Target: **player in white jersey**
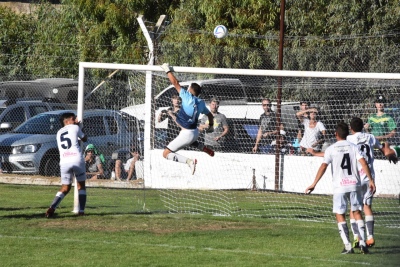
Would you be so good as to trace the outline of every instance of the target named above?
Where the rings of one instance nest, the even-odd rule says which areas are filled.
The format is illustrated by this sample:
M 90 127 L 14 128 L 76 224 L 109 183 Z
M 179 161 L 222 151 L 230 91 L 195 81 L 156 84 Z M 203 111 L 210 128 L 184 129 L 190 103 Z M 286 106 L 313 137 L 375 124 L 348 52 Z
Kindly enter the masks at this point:
M 369 166 L 373 180 L 375 178 L 375 174 L 373 165 L 374 159 L 374 149 L 380 149 L 383 154 L 382 146 L 378 140 L 371 134 L 362 132 L 364 125 L 362 119 L 355 117 L 350 121 L 350 129 L 351 135 L 347 136 L 347 141 L 348 141 L 358 146 L 358 147 L 363 153 L 363 155 Z M 371 247 L 376 243 L 373 236 L 374 230 L 374 219 L 373 215 L 372 206 L 373 195 L 368 189 L 369 179 L 363 171 L 360 165 L 359 167 L 359 171 L 361 179 L 362 192 L 363 198 L 363 210 L 364 212 L 367 235 L 366 246 Z M 350 212 L 350 219 L 351 227 L 353 234 L 354 238 L 353 247 L 359 247 L 359 235 L 358 230 L 357 223 L 355 219 Z
M 349 237 L 349 232 L 345 217 L 349 200 L 350 200 L 351 210 L 355 219 L 357 220 L 360 236 L 360 249 L 361 253 L 368 253 L 364 238 L 364 223 L 361 212 L 362 208 L 361 183 L 357 162 L 360 163 L 369 180 L 369 189 L 372 194 L 377 191 L 367 163 L 363 157 L 357 146 L 347 141 L 346 138 L 350 132 L 347 123 L 341 122 L 336 127 L 335 135 L 337 142 L 327 148 L 324 154 L 324 161 L 321 165 L 314 180 L 313 184 L 306 188 L 305 193 L 310 194 L 324 174 L 329 164 L 331 164 L 334 191 L 333 194 L 333 211 L 336 215 L 336 219 L 338 224 L 339 233 L 345 246 L 341 254 L 354 253 Z
M 62 127 L 57 133 L 57 141 L 60 157 L 60 167 L 61 181 L 62 185 L 60 190 L 57 193 L 53 201 L 47 211 L 45 216 L 48 218 L 53 217 L 57 207 L 63 199 L 70 191 L 74 175 L 75 175 L 77 182 L 79 198 L 79 206 L 80 206 L 78 215 L 84 215 L 84 211 L 86 203 L 86 186 L 85 188 L 86 175 L 85 164 L 80 145 L 79 140 L 86 142 L 87 138 L 80 128 L 78 122 L 74 113 L 66 112 L 61 115 L 60 120 Z

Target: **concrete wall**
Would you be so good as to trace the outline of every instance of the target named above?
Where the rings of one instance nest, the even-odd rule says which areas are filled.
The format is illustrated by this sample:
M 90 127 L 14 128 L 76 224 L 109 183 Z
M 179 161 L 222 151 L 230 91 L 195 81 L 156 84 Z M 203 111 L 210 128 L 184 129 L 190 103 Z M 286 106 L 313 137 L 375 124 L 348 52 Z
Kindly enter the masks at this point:
M 147 188 L 192 189 L 250 189 L 253 185 L 252 179 L 254 170 L 256 184 L 259 189 L 275 190 L 275 155 L 251 154 L 223 153 L 216 153 L 214 157 L 210 157 L 205 153 L 193 151 L 181 151 L 178 153 L 188 157 L 197 159 L 198 163 L 196 173 L 192 177 L 188 165 L 166 160 L 162 156 L 162 150 L 152 150 L 150 156 L 151 166 L 149 170 L 144 169 L 143 175 Z M 303 193 L 307 187 L 313 182 L 318 169 L 323 159 L 319 157 L 285 155 L 283 163 L 281 163 L 282 169 L 281 181 L 280 186 L 283 191 Z M 375 160 L 376 183 L 377 189 L 376 195 L 387 196 L 397 196 L 400 192 L 400 166 L 392 164 L 385 160 Z M 329 166 L 326 172 L 314 191 L 315 194 L 332 194 L 332 179 L 330 167 Z

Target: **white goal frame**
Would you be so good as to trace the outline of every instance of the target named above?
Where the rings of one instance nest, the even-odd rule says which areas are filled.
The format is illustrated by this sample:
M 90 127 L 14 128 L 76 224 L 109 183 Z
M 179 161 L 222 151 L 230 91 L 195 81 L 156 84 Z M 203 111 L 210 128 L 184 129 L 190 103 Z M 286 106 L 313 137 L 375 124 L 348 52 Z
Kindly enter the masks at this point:
M 143 165 L 144 177 L 150 177 L 151 173 L 150 168 L 150 155 L 148 155 L 151 148 L 150 139 L 151 132 L 152 96 L 152 72 L 163 72 L 161 66 L 126 64 L 105 63 L 87 62 L 79 62 L 78 96 L 77 117 L 83 124 L 84 98 L 84 81 L 85 69 L 129 70 L 146 72 L 145 101 L 145 123 L 144 128 L 145 132 L 144 141 L 144 155 Z M 200 73 L 204 74 L 237 75 L 265 76 L 280 77 L 298 77 L 321 78 L 361 79 L 373 79 L 400 80 L 400 74 L 394 73 L 371 73 L 349 72 L 325 72 L 303 71 L 273 70 L 245 69 L 211 68 L 188 67 L 172 66 L 174 71 L 178 73 Z M 75 189 L 75 195 L 74 212 L 78 210 L 77 201 L 77 192 Z M 278 108 L 281 105 L 278 102 Z

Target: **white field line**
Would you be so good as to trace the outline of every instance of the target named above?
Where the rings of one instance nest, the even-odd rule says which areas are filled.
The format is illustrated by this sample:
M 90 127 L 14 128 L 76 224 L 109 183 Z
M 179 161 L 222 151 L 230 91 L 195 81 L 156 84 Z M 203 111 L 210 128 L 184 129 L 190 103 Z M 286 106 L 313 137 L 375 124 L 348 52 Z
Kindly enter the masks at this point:
M 257 252 L 246 250 L 232 250 L 213 248 L 208 247 L 184 246 L 179 246 L 167 244 L 136 243 L 129 243 L 109 241 L 101 241 L 105 244 L 120 245 L 134 245 L 142 247 L 144 246 L 151 247 L 160 247 L 170 249 L 188 249 L 201 251 L 204 250 L 211 251 L 237 254 L 237 253 L 270 257 L 274 257 L 294 259 L 303 259 L 322 262 L 340 263 L 344 263 L 353 265 L 372 265 L 368 262 L 359 262 L 351 260 L 340 260 L 324 259 L 320 259 L 316 258 L 316 255 L 312 256 L 299 256 L 287 254 L 281 254 L 269 253 Z M 60 240 L 59 238 L 38 237 L 28 236 L 16 236 L 0 235 L 0 238 L 21 239 L 42 240 L 58 242 L 63 241 L 63 242 L 84 243 L 94 243 L 98 245 L 99 241 L 95 241 L 74 239 L 68 239 L 70 238 Z

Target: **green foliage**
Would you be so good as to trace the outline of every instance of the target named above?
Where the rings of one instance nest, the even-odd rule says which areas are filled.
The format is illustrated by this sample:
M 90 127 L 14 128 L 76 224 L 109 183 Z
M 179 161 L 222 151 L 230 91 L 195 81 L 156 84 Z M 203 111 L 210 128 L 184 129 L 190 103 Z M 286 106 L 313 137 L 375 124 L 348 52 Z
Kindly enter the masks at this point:
M 27 72 L 26 65 L 27 56 L 30 52 L 31 48 L 28 44 L 32 43 L 33 39 L 32 37 L 35 31 L 35 26 L 32 22 L 32 17 L 24 14 L 16 16 L 14 12 L 7 8 L 0 7 L 0 81 L 11 79 Z
M 61 5 L 54 6 L 44 2 L 36 6 L 32 14 L 17 14 L 5 8 L 0 8 L 0 73 L 8 79 L 23 74 L 29 77 L 77 77 L 78 61 L 131 63 L 138 64 L 147 64 L 148 60 L 147 44 L 137 21 L 138 14 L 143 14 L 150 32 L 161 14 L 166 14 L 168 18 L 167 26 L 163 30 L 156 43 L 156 65 L 167 61 L 173 65 L 213 67 L 276 69 L 277 65 L 279 38 L 280 0 L 263 1 L 257 0 L 226 1 L 216 0 L 159 1 L 131 0 L 64 0 Z M 305 1 L 286 1 L 285 22 L 284 69 L 297 70 L 385 72 L 400 72 L 400 66 L 396 63 L 399 55 L 400 5 L 398 0 L 361 1 L 319 0 Z M 223 39 L 215 39 L 212 33 L 214 27 L 219 24 L 227 25 L 229 36 Z

